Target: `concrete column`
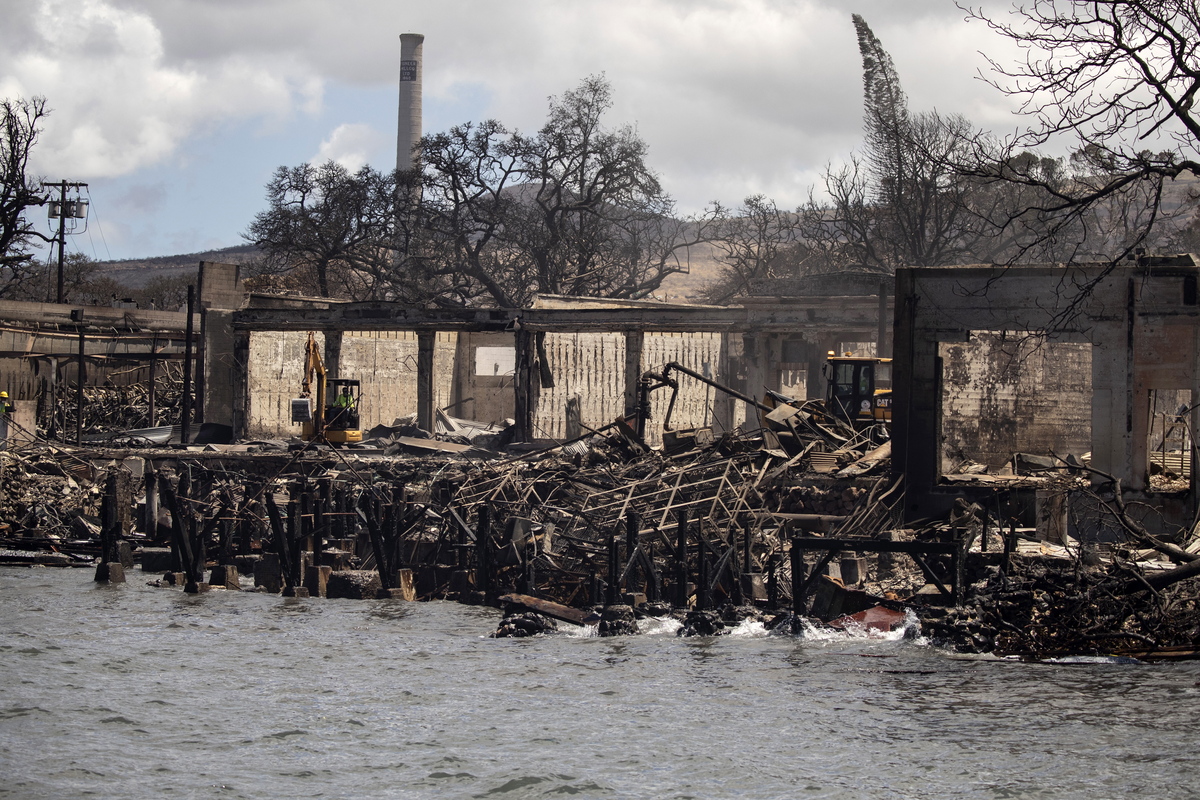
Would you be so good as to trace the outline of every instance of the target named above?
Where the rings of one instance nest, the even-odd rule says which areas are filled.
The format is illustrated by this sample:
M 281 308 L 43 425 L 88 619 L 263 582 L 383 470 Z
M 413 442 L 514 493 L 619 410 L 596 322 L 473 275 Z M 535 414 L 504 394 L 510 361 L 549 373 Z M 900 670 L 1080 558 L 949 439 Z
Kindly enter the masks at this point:
M 1126 324 L 1097 325 L 1093 332 L 1092 365 L 1092 466 L 1096 469 L 1121 478 L 1126 489 L 1141 488 L 1129 482 L 1132 478 L 1133 394 L 1133 377 L 1132 348 L 1134 333 L 1132 315 L 1132 304 L 1127 309 Z
M 205 314 L 203 357 L 200 373 L 203 377 L 203 394 L 201 398 L 204 421 L 234 427 L 236 402 L 238 398 L 238 384 L 246 382 L 245 374 L 239 376 L 235 366 L 238 362 L 235 356 L 237 340 L 232 324 L 233 311 L 210 309 Z
M 418 425 L 421 429 L 432 432 L 435 426 L 434 367 L 434 358 L 436 339 L 436 331 L 420 331 L 418 335 L 417 378 L 417 409 Z
M 912 291 L 910 274 L 906 272 L 897 277 L 897 317 L 893 370 L 894 393 L 892 439 L 893 452 L 892 465 L 894 475 L 905 477 L 906 504 L 904 514 L 906 520 L 920 515 L 923 501 L 935 487 L 939 473 L 941 444 L 940 427 L 940 372 L 937 337 L 916 335 L 919 299 Z
M 632 410 L 636 409 L 637 403 L 638 384 L 642 373 L 642 356 L 644 341 L 644 333 L 639 330 L 625 332 L 624 396 L 624 408 L 627 414 Z
M 469 393 L 472 387 L 475 369 L 474 350 L 471 332 L 459 331 L 456 336 L 456 341 L 450 401 L 453 407 L 449 413 L 453 416 L 468 419 L 476 419 L 475 402 L 473 396 Z
M 16 449 L 32 443 L 36 440 L 36 400 L 14 400 L 10 398 L 8 402 L 13 406 L 13 410 L 7 414 L 0 416 L 0 450 L 11 449 Z
M 824 399 L 827 392 L 827 380 L 824 373 L 824 369 L 830 351 L 836 348 L 836 342 L 827 340 L 808 344 L 808 352 L 806 387 L 807 399 Z
M 745 366 L 744 373 L 746 377 L 744 392 L 749 396 L 761 399 L 768 388 L 778 391 L 780 384 L 780 373 L 779 366 L 781 345 L 778 335 L 759 332 L 743 333 L 743 357 Z M 757 409 L 747 408 L 747 419 L 757 418 Z
M 536 415 L 540 396 L 541 374 L 536 341 L 536 334 L 525 330 L 518 330 L 515 337 L 516 358 L 514 382 L 514 398 L 516 426 L 516 440 L 523 442 L 534 441 Z
M 328 378 L 335 379 L 342 378 L 340 366 L 340 358 L 342 350 L 343 332 L 339 331 L 326 331 L 324 339 L 324 352 L 323 361 Z
M 230 423 L 233 427 L 233 433 L 235 440 L 246 437 L 250 412 L 250 376 L 251 366 L 249 362 L 250 340 L 250 332 L 233 332 L 232 355 L 229 365 L 230 373 L 229 385 L 231 394 L 230 409 Z
M 888 303 L 889 281 L 881 281 L 878 290 L 878 327 L 876 339 L 876 356 L 882 358 L 891 357 L 892 345 L 889 335 L 894 324 L 894 315 L 888 315 Z
M 736 384 L 736 367 L 731 350 L 733 333 L 720 333 L 720 341 L 716 380 L 720 383 L 735 389 L 740 389 Z M 735 426 L 736 413 L 735 398 L 723 392 L 715 392 L 713 402 L 713 423 L 718 433 L 732 430 Z

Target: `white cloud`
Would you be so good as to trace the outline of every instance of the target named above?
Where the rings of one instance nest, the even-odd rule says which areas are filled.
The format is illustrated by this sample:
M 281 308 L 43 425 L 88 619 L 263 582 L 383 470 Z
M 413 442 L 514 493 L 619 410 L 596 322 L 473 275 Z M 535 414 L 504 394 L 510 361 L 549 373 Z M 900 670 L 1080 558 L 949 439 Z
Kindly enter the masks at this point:
M 305 66 L 266 59 L 255 53 L 234 54 L 204 69 L 184 63 L 168 64 L 157 22 L 147 14 L 123 9 L 103 0 L 40 0 L 30 20 L 30 37 L 23 42 L 6 41 L 4 84 L 25 96 L 44 95 L 51 110 L 34 164 L 39 170 L 86 178 L 119 175 L 157 162 L 173 154 L 190 134 L 232 117 L 287 115 L 297 105 L 311 104 L 320 94 L 320 79 Z
M 787 206 L 802 201 L 824 164 L 844 158 L 859 144 L 861 126 L 861 66 L 850 13 L 861 12 L 892 54 L 913 108 L 963 113 L 981 125 L 1011 127 L 1010 103 L 974 77 L 984 62 L 977 49 L 1005 58 L 1001 42 L 981 25 L 968 25 L 950 0 L 826 0 L 405 0 L 10 0 L 0 31 L 0 96 L 44 94 L 52 110 L 33 166 L 44 175 L 82 180 L 125 175 L 144 185 L 162 181 L 165 168 L 205 170 L 204 158 L 237 159 L 246 187 L 227 187 L 221 198 L 190 197 L 189 207 L 230 203 L 230 191 L 253 193 L 247 204 L 260 201 L 263 175 L 282 162 L 294 163 L 312 153 L 350 165 L 391 166 L 400 32 L 424 32 L 426 130 L 492 117 L 528 132 L 544 121 L 547 97 L 568 90 L 589 74 L 604 72 L 615 87 L 610 124 L 634 123 L 650 147 L 650 162 L 686 211 L 715 199 L 730 204 L 759 191 Z M 390 109 L 354 107 L 365 96 L 389 98 Z
M 367 124 L 343 124 L 336 127 L 327 140 L 322 141 L 316 156 L 312 159 L 313 163 L 320 164 L 330 160 L 337 162 L 351 172 L 356 171 L 369 162 L 371 154 L 387 142 L 389 138 Z

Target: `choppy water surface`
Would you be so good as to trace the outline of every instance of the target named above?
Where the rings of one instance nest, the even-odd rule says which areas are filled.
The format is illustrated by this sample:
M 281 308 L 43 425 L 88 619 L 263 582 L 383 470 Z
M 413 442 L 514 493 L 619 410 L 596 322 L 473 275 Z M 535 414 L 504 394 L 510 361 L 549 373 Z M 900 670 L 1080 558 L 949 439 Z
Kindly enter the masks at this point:
M 646 635 L 615 639 L 562 635 L 523 640 L 488 640 L 499 613 L 444 603 L 300 600 L 224 592 L 195 596 L 145 586 L 140 571 L 123 587 L 94 586 L 89 570 L 0 570 L 0 795 L 24 798 L 230 798 L 601 797 L 624 798 L 1114 798 L 1146 793 L 1158 798 L 1195 796 L 1200 666 L 1115 664 L 1035 665 L 957 659 L 919 642 L 768 637 L 753 629 L 714 639 L 680 639 L 665 625 Z

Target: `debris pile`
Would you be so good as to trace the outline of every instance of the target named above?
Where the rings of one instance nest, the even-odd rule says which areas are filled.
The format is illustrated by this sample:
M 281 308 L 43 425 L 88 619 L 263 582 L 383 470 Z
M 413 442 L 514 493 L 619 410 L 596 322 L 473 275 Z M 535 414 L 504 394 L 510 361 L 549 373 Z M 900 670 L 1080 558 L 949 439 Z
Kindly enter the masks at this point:
M 496 637 L 519 637 L 554 631 L 559 623 L 596 624 L 601 635 L 636 634 L 640 617 L 672 613 L 681 620 L 680 635 L 719 636 L 749 618 L 796 633 L 816 619 L 835 627 L 895 630 L 915 608 L 929 637 L 961 650 L 1043 658 L 1072 653 L 1197 646 L 1195 582 L 1186 576 L 1158 587 L 1142 566 L 1121 560 L 1053 559 L 1022 553 L 1021 538 L 1037 532 L 1018 526 L 999 495 L 987 508 L 962 501 L 944 518 L 902 528 L 903 480 L 892 477 L 883 430 L 858 431 L 806 405 L 764 410 L 764 427 L 751 433 L 677 434 L 668 450 L 649 450 L 625 420 L 581 439 L 539 451 L 497 456 L 479 444 L 494 445 L 504 429 L 441 431 L 452 447 L 410 445 L 409 440 L 438 442 L 427 433 L 400 427 L 376 435 L 399 447 L 394 455 L 378 455 L 380 447 L 335 449 L 308 443 L 251 453 L 235 449 L 118 451 L 43 449 L 0 454 L 6 490 L 0 503 L 0 547 L 98 557 L 105 579 L 114 580 L 131 549 L 158 584 L 200 593 L 214 586 L 299 596 L 436 598 L 506 606 Z M 1121 505 L 1119 485 L 1107 505 L 1123 533 L 1139 547 L 1160 547 L 1186 566 L 1190 559 L 1139 529 Z
M 82 420 L 77 419 L 78 395 L 76 387 L 61 383 L 39 394 L 37 425 L 39 432 L 52 440 L 73 441 L 77 422 L 81 422 L 82 433 L 86 435 L 113 434 L 123 431 L 149 428 L 153 426 L 179 424 L 182 417 L 183 381 L 181 365 L 165 361 L 155 374 L 153 399 L 145 381 L 122 385 L 110 381 L 103 386 L 83 386 Z M 120 379 L 121 373 L 115 373 L 111 378 Z
M 964 607 L 944 609 L 926 608 L 922 614 L 922 628 L 933 640 L 964 652 L 1009 655 L 1036 660 L 1082 655 L 1125 655 L 1143 658 L 1171 658 L 1194 657 L 1200 650 L 1200 583 L 1194 580 L 1182 581 L 1159 590 L 1148 583 L 1140 570 L 1118 560 L 1105 567 L 1061 560 L 1057 564 L 1043 559 L 1015 559 L 1008 572 L 993 568 Z

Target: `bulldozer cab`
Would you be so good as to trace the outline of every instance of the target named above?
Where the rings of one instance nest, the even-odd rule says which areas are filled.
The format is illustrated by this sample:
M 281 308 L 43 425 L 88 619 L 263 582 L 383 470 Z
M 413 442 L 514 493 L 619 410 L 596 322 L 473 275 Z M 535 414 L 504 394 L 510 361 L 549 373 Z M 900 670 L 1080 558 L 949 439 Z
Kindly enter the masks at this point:
M 824 372 L 828 380 L 827 405 L 831 413 L 857 426 L 866 426 L 891 420 L 891 359 L 868 357 L 857 357 L 849 354 L 842 356 L 830 354 Z

